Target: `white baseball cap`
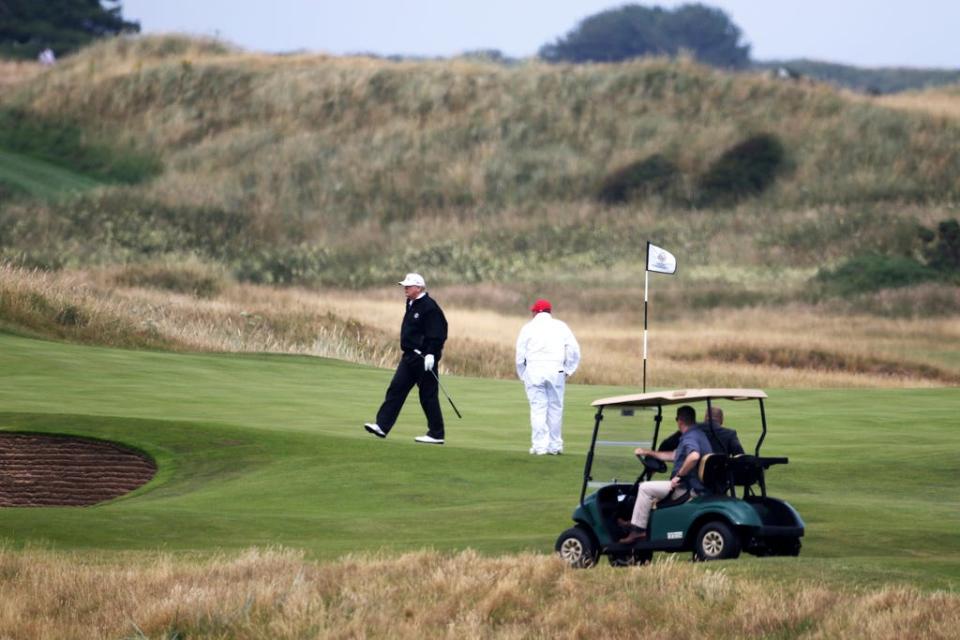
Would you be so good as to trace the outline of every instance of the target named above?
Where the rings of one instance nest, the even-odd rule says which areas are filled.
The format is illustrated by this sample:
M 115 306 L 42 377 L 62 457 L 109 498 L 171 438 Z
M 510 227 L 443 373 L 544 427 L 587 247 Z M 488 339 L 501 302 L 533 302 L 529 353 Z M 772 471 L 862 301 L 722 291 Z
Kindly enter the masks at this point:
M 399 285 L 404 286 L 412 286 L 425 287 L 425 281 L 423 277 L 419 274 L 415 273 L 408 273 L 403 281 L 398 282 Z

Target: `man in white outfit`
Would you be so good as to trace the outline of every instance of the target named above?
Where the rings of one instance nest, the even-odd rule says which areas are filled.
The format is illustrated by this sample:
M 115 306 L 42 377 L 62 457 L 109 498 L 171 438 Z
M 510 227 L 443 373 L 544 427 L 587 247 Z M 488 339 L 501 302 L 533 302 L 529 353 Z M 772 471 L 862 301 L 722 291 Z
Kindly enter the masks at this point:
M 577 370 L 580 358 L 580 348 L 573 334 L 567 325 L 551 316 L 552 306 L 548 300 L 538 299 L 531 308 L 533 318 L 521 329 L 516 346 L 516 365 L 518 377 L 524 382 L 530 405 L 532 436 L 531 454 L 542 455 L 547 454 L 558 455 L 562 453 L 563 442 L 561 433 L 565 380 Z

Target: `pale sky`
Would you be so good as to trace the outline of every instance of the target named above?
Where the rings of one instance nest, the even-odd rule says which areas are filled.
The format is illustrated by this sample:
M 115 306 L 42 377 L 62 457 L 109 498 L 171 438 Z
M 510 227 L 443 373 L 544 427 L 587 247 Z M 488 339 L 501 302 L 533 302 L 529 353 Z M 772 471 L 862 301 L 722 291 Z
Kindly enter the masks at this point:
M 252 51 L 282 52 L 302 50 L 335 54 L 366 53 L 448 57 L 474 49 L 498 49 L 510 57 L 534 56 L 540 46 L 566 34 L 582 19 L 603 10 L 621 6 L 627 2 L 595 0 L 123 0 L 123 17 L 140 22 L 144 33 L 177 32 L 215 36 Z M 724 9 L 743 32 L 756 60 L 807 58 L 869 67 L 896 66 L 960 68 L 960 0 L 716 0 L 703 3 Z M 674 7 L 685 2 L 666 0 L 637 2 L 648 6 Z

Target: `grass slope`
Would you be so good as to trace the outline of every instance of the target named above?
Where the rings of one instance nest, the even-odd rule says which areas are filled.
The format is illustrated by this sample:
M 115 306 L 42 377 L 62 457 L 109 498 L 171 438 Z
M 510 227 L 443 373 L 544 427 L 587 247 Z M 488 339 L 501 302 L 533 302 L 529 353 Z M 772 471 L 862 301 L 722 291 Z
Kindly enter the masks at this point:
M 435 284 L 502 283 L 515 288 L 603 286 L 614 281 L 635 282 L 647 239 L 683 256 L 681 269 L 695 288 L 686 298 L 702 308 L 811 300 L 810 275 L 861 253 L 911 255 L 918 223 L 928 227 L 956 215 L 960 123 L 913 110 L 892 109 L 823 85 L 779 81 L 756 74 L 733 74 L 678 60 L 653 59 L 620 64 L 507 66 L 464 60 L 408 62 L 309 55 L 277 56 L 232 53 L 180 37 L 104 40 L 36 77 L 25 77 L 0 97 L 0 107 L 53 143 L 58 125 L 75 144 L 70 166 L 82 173 L 87 162 L 121 169 L 141 184 L 106 187 L 67 203 L 36 201 L 0 209 L 0 224 L 7 218 L 0 249 L 20 264 L 51 267 L 122 263 L 192 254 L 220 264 L 241 281 L 362 288 L 389 282 L 415 265 Z M 774 136 L 787 155 L 769 190 L 734 205 L 703 207 L 702 184 L 720 159 L 754 133 Z M 657 156 L 677 167 L 677 183 L 661 194 L 639 187 L 635 200 L 617 206 L 598 199 L 600 187 L 624 168 Z M 752 172 L 745 167 L 727 171 L 732 186 L 750 180 Z M 28 145 L 21 134 L 14 149 L 61 150 L 61 144 Z
M 0 183 L 5 184 L 36 197 L 47 197 L 69 191 L 80 191 L 98 186 L 100 182 L 81 174 L 50 163 L 21 154 L 0 150 Z
M 391 373 L 330 360 L 282 356 L 189 355 L 81 347 L 0 334 L 0 429 L 82 434 L 122 441 L 152 453 L 160 463 L 159 477 L 130 496 L 94 508 L 5 509 L 3 536 L 16 546 L 41 544 L 63 549 L 209 551 L 278 544 L 306 549 L 315 557 L 328 558 L 359 550 L 477 549 L 485 553 L 550 550 L 557 534 L 570 523 L 592 421 L 589 400 L 624 389 L 570 386 L 565 431 L 568 456 L 544 459 L 527 456 L 526 402 L 518 382 L 447 377 L 445 385 L 466 417 L 460 422 L 447 411 L 449 444 L 442 448 L 414 445 L 412 438 L 424 429 L 415 398 L 411 399 L 392 436 L 383 442 L 363 434 L 360 424 L 374 414 Z M 746 560 L 728 566 L 730 571 L 863 584 L 902 582 L 956 590 L 960 576 L 960 547 L 955 539 L 960 503 L 952 483 L 960 474 L 955 454 L 960 437 L 950 426 L 960 409 L 957 389 L 870 391 L 774 391 L 767 406 L 771 427 L 764 452 L 790 456 L 792 463 L 771 472 L 771 492 L 792 502 L 807 520 L 808 532 L 801 561 Z M 727 419 L 749 441 L 756 439 L 746 409 L 730 406 Z

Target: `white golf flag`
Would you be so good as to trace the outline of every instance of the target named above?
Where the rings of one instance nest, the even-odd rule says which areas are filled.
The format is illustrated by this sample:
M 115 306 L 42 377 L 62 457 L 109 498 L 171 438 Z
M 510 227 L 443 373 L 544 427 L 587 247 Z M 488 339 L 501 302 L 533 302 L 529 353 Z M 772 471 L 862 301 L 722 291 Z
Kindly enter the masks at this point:
M 647 261 L 646 270 L 659 273 L 668 274 L 675 274 L 677 267 L 677 260 L 671 253 L 649 242 L 647 244 Z

